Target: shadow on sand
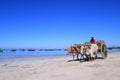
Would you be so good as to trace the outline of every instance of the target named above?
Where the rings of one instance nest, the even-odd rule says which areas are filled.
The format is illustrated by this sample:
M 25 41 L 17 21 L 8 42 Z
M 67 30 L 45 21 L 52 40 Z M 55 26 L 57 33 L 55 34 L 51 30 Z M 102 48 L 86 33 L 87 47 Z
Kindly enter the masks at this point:
M 83 62 L 88 62 L 90 61 L 86 58 L 82 59 L 78 59 L 70 60 L 67 61 L 70 62 L 79 61 L 80 63 Z M 99 59 L 104 59 L 102 57 L 98 57 L 94 60 Z

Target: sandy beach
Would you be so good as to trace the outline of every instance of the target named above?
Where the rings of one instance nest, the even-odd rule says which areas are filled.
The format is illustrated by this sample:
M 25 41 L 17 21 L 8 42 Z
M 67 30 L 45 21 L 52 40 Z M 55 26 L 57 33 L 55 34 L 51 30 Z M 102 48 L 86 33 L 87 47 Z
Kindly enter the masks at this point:
M 109 54 L 108 55 L 107 59 L 98 59 L 94 61 L 90 62 L 84 62 L 80 63 L 79 61 L 68 61 L 72 59 L 72 56 L 70 57 L 54 59 L 46 60 L 37 60 L 14 62 L 4 62 L 0 63 L 0 80 L 120 80 L 120 52 L 118 52 Z

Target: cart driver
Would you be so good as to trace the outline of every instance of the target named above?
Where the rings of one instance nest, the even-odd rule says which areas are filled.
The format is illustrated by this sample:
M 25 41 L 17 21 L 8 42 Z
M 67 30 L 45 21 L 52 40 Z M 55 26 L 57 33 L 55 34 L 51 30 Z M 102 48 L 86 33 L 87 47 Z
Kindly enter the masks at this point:
M 95 44 L 95 40 L 94 37 L 91 37 L 90 43 Z

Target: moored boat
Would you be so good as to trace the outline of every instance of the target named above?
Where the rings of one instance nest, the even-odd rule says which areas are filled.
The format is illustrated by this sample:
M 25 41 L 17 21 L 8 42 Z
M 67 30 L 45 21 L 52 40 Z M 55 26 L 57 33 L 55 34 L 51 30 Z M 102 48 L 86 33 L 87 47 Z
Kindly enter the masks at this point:
M 25 49 L 20 49 L 20 51 L 25 51 Z
M 12 52 L 15 52 L 17 50 L 15 49 L 11 49 Z
M 35 49 L 28 49 L 28 51 L 35 51 Z

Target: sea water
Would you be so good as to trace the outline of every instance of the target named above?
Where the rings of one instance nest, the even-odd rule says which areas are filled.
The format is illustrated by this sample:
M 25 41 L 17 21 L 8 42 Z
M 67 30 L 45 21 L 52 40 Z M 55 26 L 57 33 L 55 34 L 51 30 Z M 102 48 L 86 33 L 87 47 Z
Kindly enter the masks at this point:
M 18 49 L 15 50 L 17 51 L 12 51 L 8 49 L 6 49 L 2 52 L 0 52 L 0 62 L 6 62 L 11 61 L 9 62 L 13 61 L 17 61 L 32 60 L 39 60 L 37 59 L 42 60 L 51 59 L 56 58 L 65 57 L 69 56 L 67 55 L 67 51 L 63 50 L 59 50 L 47 51 L 43 50 L 41 51 L 36 49 L 35 51 L 29 51 L 26 49 L 25 51 L 21 51 Z
M 0 52 L 0 62 L 16 61 L 33 60 L 39 60 L 37 59 L 42 60 L 51 59 L 65 57 L 69 57 L 71 56 L 67 55 L 67 51 L 61 49 L 61 50 L 47 51 L 43 50 L 41 51 L 36 49 L 35 51 L 28 51 L 27 49 L 24 51 L 20 51 L 18 48 L 16 51 L 12 51 L 8 49 L 7 49 L 2 52 Z M 113 50 L 108 50 L 108 53 L 116 52 L 120 52 L 120 49 L 111 49 Z

